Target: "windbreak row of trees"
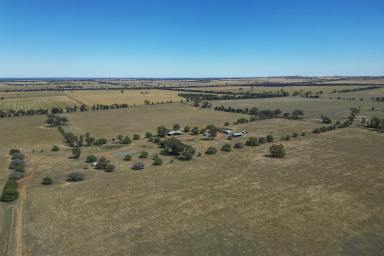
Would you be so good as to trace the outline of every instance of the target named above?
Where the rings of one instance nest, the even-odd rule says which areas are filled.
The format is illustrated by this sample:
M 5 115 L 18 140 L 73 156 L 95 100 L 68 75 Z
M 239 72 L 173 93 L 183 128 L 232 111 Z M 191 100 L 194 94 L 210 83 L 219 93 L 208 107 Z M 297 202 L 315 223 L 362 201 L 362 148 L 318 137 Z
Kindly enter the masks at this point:
M 285 92 L 279 93 L 249 93 L 249 92 L 242 94 L 224 94 L 220 92 L 221 93 L 180 93 L 177 95 L 184 98 L 188 101 L 203 100 L 225 100 L 246 99 L 252 99 L 263 98 L 284 97 L 289 96 L 289 93 L 284 91 Z
M 257 119 L 267 119 L 277 117 L 282 117 L 292 119 L 300 119 L 304 114 L 305 113 L 301 110 L 295 110 L 290 113 L 287 112 L 283 114 L 281 110 L 277 108 L 278 109 L 271 109 L 261 110 L 255 107 L 251 108 L 234 108 L 230 106 L 226 107 L 222 105 L 220 106 L 216 106 L 213 110 L 220 111 L 236 113 L 239 113 L 251 115 L 255 118 L 251 121 L 253 121 Z
M 17 199 L 19 194 L 17 190 L 17 183 L 16 181 L 24 176 L 25 168 L 25 164 L 24 155 L 20 150 L 16 149 L 11 149 L 9 153 L 11 160 L 9 167 L 9 168 L 11 172 L 9 176 L 5 185 L 4 185 L 0 199 L 4 202 L 9 202 L 13 201 Z

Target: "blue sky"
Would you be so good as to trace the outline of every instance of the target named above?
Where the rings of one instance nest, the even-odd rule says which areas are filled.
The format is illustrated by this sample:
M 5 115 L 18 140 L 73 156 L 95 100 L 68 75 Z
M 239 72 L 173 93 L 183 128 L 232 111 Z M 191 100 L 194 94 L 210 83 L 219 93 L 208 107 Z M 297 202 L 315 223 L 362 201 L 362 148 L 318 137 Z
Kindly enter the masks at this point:
M 246 76 L 309 75 L 384 75 L 384 1 L 362 0 L 311 0 L 291 1 L 209 0 L 140 1 L 40 0 L 0 0 L 0 77 L 223 77 Z

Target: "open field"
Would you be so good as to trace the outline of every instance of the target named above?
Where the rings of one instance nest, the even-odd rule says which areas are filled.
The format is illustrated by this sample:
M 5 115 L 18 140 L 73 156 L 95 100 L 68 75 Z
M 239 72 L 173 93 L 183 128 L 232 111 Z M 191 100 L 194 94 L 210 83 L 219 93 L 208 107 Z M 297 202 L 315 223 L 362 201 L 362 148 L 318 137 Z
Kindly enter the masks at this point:
M 0 110 L 11 110 L 9 109 L 17 110 L 42 109 L 50 109 L 54 107 L 63 108 L 68 107 L 72 107 L 79 104 L 66 96 L 51 96 L 49 97 L 41 97 L 23 98 L 19 98 L 0 100 Z
M 144 105 L 145 100 L 148 100 L 150 102 L 158 103 L 171 101 L 175 102 L 179 102 L 182 98 L 178 96 L 178 92 L 173 91 L 155 90 L 123 90 L 122 92 L 118 90 L 105 90 L 100 91 L 78 91 L 66 92 L 66 95 L 71 98 L 86 105 L 90 106 L 98 104 L 121 104 L 125 103 L 131 106 L 134 105 Z
M 186 125 L 193 127 L 194 126 L 204 127 L 209 124 L 213 124 L 221 126 L 227 121 L 232 123 L 240 117 L 248 117 L 245 115 L 220 112 L 216 112 L 212 110 L 204 110 L 185 104 L 169 104 L 150 106 L 145 106 L 133 108 L 109 111 L 99 111 L 68 114 L 69 124 L 68 129 L 72 131 L 76 134 L 89 132 L 97 136 L 115 136 L 119 134 L 124 134 L 131 135 L 136 132 L 143 136 L 147 131 L 155 132 L 157 127 L 163 125 L 169 127 L 176 123 L 180 124 L 182 128 Z
M 311 99 L 299 97 L 270 98 L 266 99 L 235 100 L 216 101 L 212 101 L 213 106 L 221 106 L 219 105 L 229 106 L 237 108 L 249 108 L 256 107 L 260 109 L 272 109 L 279 108 L 284 112 L 291 112 L 296 109 L 304 110 L 304 118 L 309 119 L 319 119 L 322 114 L 330 117 L 333 119 L 343 119 L 349 116 L 350 108 L 360 108 L 360 115 L 384 117 L 384 104 L 381 102 L 374 102 L 370 100 L 358 101 L 337 100 L 333 95 L 333 99 L 329 99 L 325 98 L 321 99 Z M 375 107 L 376 111 L 371 111 L 371 107 Z
M 383 135 L 359 129 L 348 128 L 315 136 L 304 137 L 284 143 L 288 151 L 288 157 L 282 160 L 266 158 L 267 146 L 249 147 L 228 153 L 220 152 L 216 155 L 199 157 L 188 163 L 177 161 L 159 167 L 151 166 L 140 172 L 131 171 L 124 163 L 113 173 L 106 173 L 89 169 L 83 171 L 87 177 L 85 181 L 74 184 L 64 183 L 65 175 L 72 170 L 82 168 L 84 162 L 80 160 L 73 161 L 67 160 L 68 152 L 48 153 L 42 158 L 38 155 L 27 155 L 35 162 L 40 159 L 38 172 L 31 181 L 25 215 L 25 239 L 24 250 L 34 255 L 146 255 L 150 254 L 163 255 L 205 254 L 230 255 L 350 255 L 379 255 L 382 249 L 384 218 L 383 190 L 384 174 L 379 167 L 384 164 L 380 154 L 384 150 Z M 56 183 L 48 187 L 39 185 L 42 175 L 51 174 Z
M 45 116 L 0 118 L 0 183 L 2 187 L 8 175 L 9 148 L 19 148 L 25 153 L 27 168 L 25 177 L 18 181 L 19 198 L 13 203 L 0 203 L 0 249 L 3 255 L 263 255 L 380 255 L 384 250 L 384 209 L 383 170 L 384 134 L 355 126 L 313 135 L 312 130 L 324 125 L 319 120 L 321 113 L 339 121 L 350 115 L 350 107 L 360 107 L 360 115 L 384 117 L 384 103 L 368 100 L 373 95 L 381 95 L 383 89 L 345 93 L 345 97 L 365 97 L 363 101 L 337 100 L 337 94 L 324 95 L 318 99 L 295 97 L 241 100 L 212 101 L 213 106 L 222 105 L 238 108 L 280 109 L 287 113 L 299 108 L 306 114 L 302 120 L 275 118 L 234 125 L 237 119 L 248 115 L 216 111 L 194 107 L 189 103 L 179 103 L 139 106 L 113 110 L 66 113 L 69 123 L 63 127 L 78 136 L 87 132 L 97 138 L 107 138 L 108 144 L 104 146 L 82 146 L 80 159 L 71 159 L 71 148 L 63 143 L 63 139 L 57 129 L 44 126 Z M 69 91 L 41 96 L 43 92 L 17 93 L 2 101 L 18 101 L 16 107 L 23 108 L 45 99 L 52 104 L 60 99 L 80 105 L 123 103 L 141 105 L 147 100 L 166 99 L 179 102 L 177 91 L 153 90 L 103 91 Z M 193 136 L 187 133 L 176 138 L 192 146 L 201 156 L 196 155 L 191 161 L 180 161 L 171 156 L 160 155 L 163 165 L 154 167 L 152 157 L 162 149 L 142 137 L 147 131 L 155 133 L 158 126 L 172 127 L 176 123 L 185 126 L 204 128 L 210 123 L 222 128 L 226 121 L 234 131 L 247 131 L 247 136 L 230 140 L 220 132 L 214 140 L 205 140 L 202 135 Z M 273 134 L 276 144 L 284 143 L 288 154 L 283 160 L 266 157 L 271 143 L 224 152 L 219 149 L 226 143 L 245 142 L 250 136 L 261 137 Z M 85 162 L 87 156 L 91 154 L 108 159 L 117 169 L 110 173 L 95 169 Z M 119 134 L 126 135 L 141 134 L 141 139 L 132 141 L 131 145 L 120 145 L 110 142 Z M 66 182 L 67 174 L 77 170 L 85 175 L 85 180 L 77 183 Z M 141 171 L 132 171 L 131 166 L 140 160 L 146 167 Z M 282 141 L 280 137 L 303 132 L 307 135 Z M 40 185 L 44 176 L 52 177 L 53 184 L 49 186 Z M 212 146 L 219 150 L 216 155 L 205 155 L 206 150 Z M 149 158 L 138 158 L 143 149 L 149 153 Z M 59 145 L 60 151 L 54 153 L 50 150 L 53 145 Z M 132 155 L 132 161 L 123 161 L 125 154 Z

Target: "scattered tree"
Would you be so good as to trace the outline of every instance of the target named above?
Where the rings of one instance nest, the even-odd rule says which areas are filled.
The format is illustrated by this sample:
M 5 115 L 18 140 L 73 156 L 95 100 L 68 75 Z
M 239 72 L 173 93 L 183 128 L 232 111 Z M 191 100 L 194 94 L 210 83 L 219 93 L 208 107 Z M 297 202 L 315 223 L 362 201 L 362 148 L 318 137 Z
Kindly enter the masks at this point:
M 278 158 L 282 158 L 286 155 L 286 151 L 283 144 L 277 145 L 275 144 L 271 146 L 269 150 L 272 157 Z

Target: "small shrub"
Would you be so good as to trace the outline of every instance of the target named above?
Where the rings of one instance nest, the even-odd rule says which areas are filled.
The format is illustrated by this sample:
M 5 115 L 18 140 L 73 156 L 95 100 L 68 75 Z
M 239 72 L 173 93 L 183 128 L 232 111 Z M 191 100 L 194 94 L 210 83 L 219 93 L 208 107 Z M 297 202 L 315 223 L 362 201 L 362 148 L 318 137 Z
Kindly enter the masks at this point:
M 275 145 L 275 144 L 271 146 L 269 150 L 272 157 L 279 158 L 283 158 L 285 156 L 286 152 L 284 147 L 285 146 L 281 144 L 279 145 Z
M 68 176 L 67 181 L 71 182 L 75 182 L 82 181 L 84 179 L 84 175 L 81 173 L 76 171 L 71 173 Z
M 292 137 L 296 138 L 297 136 L 298 138 L 298 133 L 294 132 L 292 135 Z
M 60 148 L 56 145 L 54 145 L 51 150 L 51 151 L 56 152 L 60 150 Z
M 227 143 L 223 145 L 221 149 L 221 151 L 230 152 L 231 150 L 231 145 Z
M 140 170 L 144 169 L 144 164 L 140 162 L 136 162 L 132 167 L 133 170 Z
M 225 126 L 229 126 L 229 122 L 225 122 L 224 125 Z
M 190 127 L 189 126 L 185 126 L 184 128 L 184 132 L 188 133 L 189 131 L 190 133 Z
M 259 146 L 259 143 L 257 138 L 255 137 L 249 137 L 246 142 L 245 145 L 248 146 Z
M 234 148 L 238 148 L 237 149 L 245 147 L 243 146 L 245 145 L 241 142 L 237 142 L 236 144 L 235 142 Z
M 190 134 L 193 135 L 198 135 L 199 133 L 199 128 L 197 127 L 193 127 Z
M 53 183 L 52 179 L 50 177 L 46 176 L 47 177 L 44 177 L 41 184 L 44 185 L 49 185 Z
M 285 138 L 286 141 L 290 140 L 290 135 L 286 135 Z
M 131 161 L 132 160 L 132 156 L 130 155 L 125 155 L 123 160 L 126 161 Z
M 138 134 L 134 134 L 133 136 L 133 140 L 139 140 L 140 139 L 140 135 Z
M 258 141 L 259 141 L 260 144 L 262 144 L 266 143 L 267 139 L 266 141 L 266 138 L 262 137 L 260 137 Z
M 101 170 L 99 169 L 105 169 L 109 163 L 109 162 L 105 157 L 101 157 L 95 167 L 95 169 Z
M 153 137 L 152 133 L 150 132 L 146 132 L 145 137 L 145 138 L 149 138 L 148 139 Z
M 161 158 L 156 154 L 153 159 L 153 165 L 162 165 L 163 162 Z
M 94 155 L 90 155 L 86 157 L 86 162 L 90 163 L 95 162 L 97 162 L 97 157 Z
M 146 151 L 142 151 L 139 156 L 139 158 L 148 158 L 148 152 Z
M 22 172 L 12 172 L 9 177 L 11 179 L 18 180 L 22 178 L 23 176 L 24 178 L 24 173 Z
M 301 135 L 302 136 L 306 136 L 306 132 L 302 132 Z
M 113 172 L 115 170 L 115 166 L 112 164 L 108 164 L 105 168 L 105 172 Z
M 20 150 L 16 149 L 10 149 L 9 154 L 10 155 L 12 155 L 16 153 L 21 153 Z
M 126 136 L 121 140 L 121 144 L 127 145 L 131 143 L 131 139 L 127 136 Z
M 209 147 L 206 151 L 205 153 L 208 154 L 216 154 L 217 153 L 217 149 L 213 147 Z
M 315 128 L 313 131 L 313 133 L 317 133 L 315 134 L 320 133 L 320 129 L 319 128 Z
M 101 138 L 96 140 L 93 142 L 93 145 L 99 146 L 102 145 L 107 144 L 107 140 L 105 138 Z
M 266 138 L 267 142 L 273 142 L 274 138 L 272 135 L 267 135 Z

